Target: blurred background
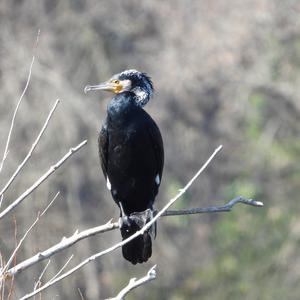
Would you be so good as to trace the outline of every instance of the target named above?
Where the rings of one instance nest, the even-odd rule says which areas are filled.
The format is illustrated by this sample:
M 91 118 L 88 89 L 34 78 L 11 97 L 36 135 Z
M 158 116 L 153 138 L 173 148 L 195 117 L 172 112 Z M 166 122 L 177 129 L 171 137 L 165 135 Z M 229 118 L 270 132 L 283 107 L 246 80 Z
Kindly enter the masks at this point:
M 25 85 L 37 33 L 41 30 L 30 86 L 20 107 L 13 132 L 8 156 L 0 176 L 1 188 L 24 158 L 56 99 L 62 100 L 32 158 L 13 185 L 5 194 L 2 209 L 8 205 L 72 147 L 87 138 L 89 144 L 68 161 L 24 202 L 0 222 L 0 252 L 6 260 L 14 248 L 14 215 L 17 223 L 17 237 L 21 238 L 36 216 L 58 192 L 62 193 L 27 239 L 16 257 L 19 262 L 60 241 L 62 237 L 118 217 L 118 211 L 107 190 L 98 161 L 97 136 L 111 94 L 83 94 L 84 85 L 98 83 L 125 69 L 134 68 L 146 72 L 152 77 L 156 91 L 153 100 L 145 107 L 159 125 L 164 139 L 166 161 L 161 189 L 156 202 L 159 209 L 186 183 L 219 144 L 224 144 L 223 150 L 187 193 L 175 204 L 176 208 L 202 207 L 223 204 L 238 194 L 264 202 L 265 207 L 261 209 L 239 205 L 231 213 L 163 218 L 159 223 L 152 257 L 146 264 L 133 266 L 123 259 L 120 249 L 96 261 L 43 293 L 42 299 L 80 299 L 78 287 L 86 300 L 115 296 L 131 277 L 142 277 L 152 265 L 157 264 L 158 276 L 157 280 L 132 292 L 127 299 L 250 299 L 299 299 L 300 291 L 300 211 L 299 200 L 300 178 L 300 122 L 300 17 L 300 3 L 296 0 L 231 0 L 227 1 L 131 0 L 127 1 L 71 0 L 62 1 L 52 0 L 1 0 L 0 6 L 0 153 L 2 157 L 13 111 Z M 69 267 L 121 240 L 119 232 L 114 231 L 90 238 L 53 257 L 44 277 L 44 281 L 55 275 L 70 255 L 75 255 Z M 31 291 L 46 261 L 15 277 L 13 299 Z

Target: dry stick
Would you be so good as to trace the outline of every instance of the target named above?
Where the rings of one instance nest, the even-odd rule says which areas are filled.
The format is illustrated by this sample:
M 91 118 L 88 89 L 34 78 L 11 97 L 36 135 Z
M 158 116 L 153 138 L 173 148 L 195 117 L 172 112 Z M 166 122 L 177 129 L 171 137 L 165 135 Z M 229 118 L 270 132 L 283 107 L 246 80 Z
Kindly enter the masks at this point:
M 42 271 L 39 277 L 37 282 L 35 282 L 34 286 L 34 290 L 36 290 L 41 284 L 41 280 L 48 267 L 50 264 L 51 260 L 50 259 Z M 33 299 L 35 300 L 36 297 L 34 295 Z
M 1 295 L 1 299 L 4 299 L 5 291 L 5 279 L 0 279 L 0 287 Z
M 72 259 L 73 259 L 74 255 L 72 254 L 63 266 L 57 273 L 58 274 L 56 274 L 48 281 L 50 282 L 54 280 L 60 275 L 67 266 Z
M 38 253 L 32 257 L 24 261 L 13 267 L 6 272 L 5 276 L 12 277 L 25 270 L 35 264 L 52 256 L 57 253 L 70 247 L 79 241 L 88 237 L 101 233 L 115 229 L 119 227 L 118 223 L 112 223 L 111 220 L 109 222 L 103 225 L 88 229 L 83 231 L 79 233 L 77 231 L 71 236 L 67 238 L 65 237 L 57 244 L 43 251 Z
M 59 272 L 52 277 L 48 282 L 51 282 L 53 280 L 63 272 L 63 271 L 67 266 L 74 256 L 73 254 L 72 254 L 67 261 L 59 271 Z M 50 262 L 50 259 L 48 263 L 46 266 L 41 274 L 41 275 L 38 280 L 34 287 L 34 292 L 41 284 L 41 278 L 46 270 Z M 35 296 L 34 294 L 34 298 L 35 300 Z
M 29 195 L 42 183 L 54 172 L 71 156 L 76 152 L 82 148 L 87 143 L 87 139 L 75 147 L 70 149 L 67 154 L 64 155 L 55 165 L 51 166 L 47 172 L 43 175 L 29 188 L 21 195 L 11 204 L 5 209 L 1 212 L 0 213 L 0 220 L 8 213 L 12 210 L 18 205 Z
M 26 238 L 27 236 L 30 232 L 35 226 L 38 222 L 40 218 L 41 217 L 46 213 L 49 208 L 53 203 L 55 201 L 59 194 L 59 192 L 58 192 L 47 206 L 41 214 L 39 212 L 36 219 L 28 229 L 23 236 L 14 250 L 8 261 L 4 267 L 1 271 L 1 276 L 5 273 L 15 256 L 17 252 Z
M 231 200 L 226 204 L 223 206 L 217 207 L 197 208 L 178 210 L 169 210 L 165 212 L 162 216 L 171 216 L 186 215 L 193 214 L 208 213 L 225 212 L 229 212 L 235 204 L 240 203 L 257 207 L 262 207 L 263 203 L 259 201 L 256 201 L 252 199 L 245 199 L 245 198 L 241 196 L 237 196 L 237 197 Z
M 48 125 L 49 122 L 57 106 L 60 101 L 61 100 L 57 99 L 46 120 L 41 130 L 36 139 L 32 145 L 28 153 L 22 162 L 17 168 L 16 170 L 8 181 L 5 185 L 0 192 L 0 197 L 2 197 L 5 192 L 9 187 L 14 180 L 20 172 L 24 166 L 31 156 L 39 141 Z
M 32 59 L 30 66 L 28 75 L 26 83 L 23 91 L 20 97 L 14 112 L 11 123 L 7 139 L 5 149 L 3 155 L 3 157 L 0 164 L 0 173 L 1 173 L 5 159 L 6 159 L 8 153 L 8 149 L 15 120 L 19 107 L 24 96 L 28 88 L 30 82 L 32 71 L 33 66 L 35 59 L 35 53 L 34 53 Z M 35 52 L 36 49 L 39 41 L 40 30 L 38 30 L 38 34 L 37 35 L 35 44 L 34 48 L 34 52 Z
M 84 300 L 83 294 L 82 293 L 79 287 L 78 289 L 77 289 L 80 296 L 81 300 Z
M 42 285 L 41 284 L 41 280 L 47 269 L 51 262 L 50 258 L 47 263 L 41 273 L 39 277 L 34 286 L 34 290 L 36 290 L 38 286 Z
M 45 250 L 36 254 L 36 255 L 21 262 L 6 272 L 5 276 L 11 277 L 16 275 L 20 273 L 30 267 L 70 247 L 83 239 L 102 233 L 113 230 L 119 228 L 119 223 L 117 222 L 112 223 L 112 219 L 110 221 L 103 225 L 87 229 L 81 232 L 76 231 L 72 236 L 68 237 L 64 237 L 60 242 Z M 257 207 L 262 207 L 263 203 L 262 202 L 244 198 L 241 195 L 229 201 L 226 205 L 218 207 L 196 208 L 179 210 L 168 210 L 160 216 L 163 217 L 175 216 L 184 215 L 206 213 L 229 212 L 235 204 L 240 203 Z
M 146 230 L 150 228 L 153 223 L 179 198 L 181 197 L 197 178 L 206 168 L 215 156 L 221 149 L 223 145 L 220 145 L 213 153 L 200 169 L 194 176 L 186 185 L 183 189 L 180 190 L 178 194 L 167 203 L 157 214 L 152 220 L 145 224 L 146 225 L 134 234 L 126 239 L 110 247 L 105 250 L 95 254 L 89 257 L 76 266 L 61 275 L 54 280 L 45 284 L 37 290 L 27 294 L 19 300 L 24 300 L 30 298 L 36 294 L 44 290 L 58 282 L 67 277 L 87 264 L 96 259 L 121 247 L 129 242 L 138 236 L 143 234 Z
M 146 283 L 156 279 L 156 265 L 154 265 L 147 273 L 147 275 L 143 277 L 138 280 L 137 281 L 136 278 L 131 278 L 127 286 L 119 292 L 119 293 L 116 297 L 107 299 L 108 300 L 121 300 L 125 299 L 125 296 L 132 290 Z
M 4 282 L 5 284 L 5 277 L 3 278 L 4 277 L 0 278 L 0 299 L 4 299 L 4 293 L 5 287 Z M 0 251 L 0 273 L 2 273 L 1 271 L 4 266 L 4 260 L 2 255 Z
M 37 281 L 35 282 L 34 286 L 34 290 L 35 290 L 40 286 L 41 286 L 42 281 L 41 283 L 41 281 L 43 276 L 51 262 L 50 258 L 49 260 L 44 268 L 41 273 Z M 35 295 L 33 299 L 35 300 Z

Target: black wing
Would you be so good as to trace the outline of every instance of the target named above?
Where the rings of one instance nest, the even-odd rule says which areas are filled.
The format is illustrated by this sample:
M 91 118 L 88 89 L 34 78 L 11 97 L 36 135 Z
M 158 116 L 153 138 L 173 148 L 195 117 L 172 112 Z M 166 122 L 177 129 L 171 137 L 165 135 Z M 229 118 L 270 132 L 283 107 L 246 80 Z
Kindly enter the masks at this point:
M 156 161 L 157 173 L 159 174 L 160 180 L 161 181 L 164 163 L 164 149 L 162 137 L 160 131 L 158 127 L 152 118 L 151 117 L 152 122 L 149 124 L 148 128 L 148 132 L 150 136 L 152 142 L 152 146 L 153 148 Z
M 108 136 L 107 125 L 107 121 L 105 120 L 103 124 L 99 134 L 98 141 L 99 154 L 102 170 L 105 177 L 106 180 L 107 175 L 107 171 L 108 153 Z

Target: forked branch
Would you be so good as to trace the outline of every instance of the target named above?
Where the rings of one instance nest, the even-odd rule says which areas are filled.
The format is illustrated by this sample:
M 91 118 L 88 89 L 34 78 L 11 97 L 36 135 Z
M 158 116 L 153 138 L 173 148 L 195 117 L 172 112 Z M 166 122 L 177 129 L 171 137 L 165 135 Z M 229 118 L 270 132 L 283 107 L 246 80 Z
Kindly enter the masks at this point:
M 24 166 L 31 156 L 33 152 L 40 140 L 40 139 L 45 131 L 54 112 L 60 100 L 58 99 L 57 99 L 46 120 L 43 126 L 36 139 L 32 145 L 28 153 L 24 159 L 4 186 L 0 192 L 0 197 L 3 197 L 3 195 L 5 192 L 9 187 L 17 176 L 21 171 Z M 1 208 L 1 204 L 0 206 Z
M 189 182 L 188 182 L 184 188 L 180 190 L 178 194 L 167 203 L 157 214 L 152 220 L 145 224 L 146 225 L 134 234 L 126 239 L 110 247 L 103 251 L 97 253 L 87 258 L 79 264 L 63 274 L 56 278 L 52 281 L 45 284 L 36 290 L 32 292 L 27 294 L 20 299 L 23 300 L 28 299 L 53 285 L 58 282 L 69 276 L 89 263 L 97 259 L 102 256 L 111 252 L 121 247 L 143 233 L 150 228 L 152 224 L 156 222 L 167 210 L 176 200 L 180 198 L 193 183 L 197 178 L 206 168 L 216 155 L 222 148 L 220 145 L 213 153 L 210 157 L 203 165 Z
M 209 213 L 224 212 L 228 212 L 232 210 L 233 206 L 237 204 L 238 203 L 240 203 L 257 207 L 263 207 L 263 203 L 259 201 L 256 201 L 251 199 L 247 199 L 241 196 L 237 196 L 226 204 L 222 206 L 216 207 L 215 206 L 204 208 L 194 208 L 190 209 L 174 210 L 168 210 L 161 216 L 174 216 L 185 215 L 194 214 Z
M 119 222 L 114 222 L 110 221 L 103 225 L 95 227 L 90 228 L 80 232 L 76 231 L 73 235 L 69 237 L 65 237 L 58 243 L 47 249 L 43 251 L 38 253 L 32 257 L 27 259 L 8 270 L 5 275 L 10 277 L 18 274 L 22 272 L 28 268 L 44 260 L 49 258 L 57 253 L 62 251 L 70 247 L 76 243 L 80 241 L 89 237 L 109 231 L 119 228 Z M 257 207 L 262 207 L 264 203 L 255 200 L 247 199 L 239 196 L 229 201 L 226 205 L 220 206 L 216 206 L 204 208 L 197 208 L 178 210 L 167 210 L 161 217 L 176 216 L 193 214 L 208 213 L 224 212 L 228 212 L 238 203 L 246 204 Z
M 128 293 L 134 289 L 142 285 L 155 279 L 156 279 L 156 265 L 154 265 L 147 273 L 145 276 L 137 280 L 136 278 L 131 278 L 127 286 L 119 292 L 119 293 L 116 297 L 107 299 L 108 300 L 123 300 Z

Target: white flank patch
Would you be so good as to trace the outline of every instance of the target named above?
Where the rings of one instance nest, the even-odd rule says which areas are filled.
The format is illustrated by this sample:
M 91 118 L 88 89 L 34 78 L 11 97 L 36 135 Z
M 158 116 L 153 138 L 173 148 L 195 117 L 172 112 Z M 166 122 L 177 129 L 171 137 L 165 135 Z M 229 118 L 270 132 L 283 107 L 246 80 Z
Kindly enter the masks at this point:
M 111 190 L 111 184 L 108 177 L 107 178 L 107 189 L 110 190 Z
M 156 177 L 155 176 L 155 181 L 158 186 L 160 183 L 160 178 L 158 173 Z

